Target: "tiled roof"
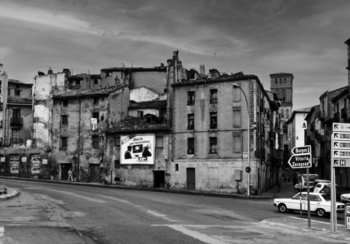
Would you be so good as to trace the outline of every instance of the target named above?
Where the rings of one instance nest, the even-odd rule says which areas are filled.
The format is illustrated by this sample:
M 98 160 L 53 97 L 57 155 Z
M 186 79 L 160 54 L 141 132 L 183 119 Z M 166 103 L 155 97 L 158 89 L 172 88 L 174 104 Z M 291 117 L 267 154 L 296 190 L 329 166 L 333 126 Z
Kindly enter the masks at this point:
M 151 101 L 143 102 L 135 103 L 137 102 L 130 103 L 129 109 L 159 109 L 166 108 L 167 104 L 167 101 L 165 100 L 161 100 L 163 101 L 156 100 L 158 101 Z
M 137 71 L 161 71 L 165 72 L 166 70 L 166 66 L 156 66 L 154 67 L 114 67 L 104 68 L 100 70 L 103 72 L 121 71 L 132 71 L 130 72 Z
M 53 99 L 62 99 L 71 98 L 90 97 L 105 95 L 109 95 L 111 93 L 123 88 L 125 86 L 119 86 L 117 87 L 112 87 L 104 89 L 92 90 L 91 89 L 85 90 L 72 90 L 62 93 L 53 95 Z
M 127 117 L 117 124 L 114 125 L 110 128 L 105 131 L 107 133 L 130 132 L 138 132 L 149 131 L 147 132 L 156 131 L 166 131 L 170 130 L 168 124 L 164 123 L 155 123 L 157 122 L 147 123 L 146 121 L 146 117 Z
M 9 83 L 21 84 L 22 85 L 33 86 L 33 84 L 31 83 L 24 83 L 18 80 L 13 79 L 9 79 L 8 82 Z

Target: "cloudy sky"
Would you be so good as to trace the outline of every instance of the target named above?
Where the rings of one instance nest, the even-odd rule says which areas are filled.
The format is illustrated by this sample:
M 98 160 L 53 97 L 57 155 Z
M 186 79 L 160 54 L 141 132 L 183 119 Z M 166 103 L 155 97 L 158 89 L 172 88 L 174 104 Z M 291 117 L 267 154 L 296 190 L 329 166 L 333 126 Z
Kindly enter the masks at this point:
M 269 73 L 286 72 L 294 74 L 294 110 L 319 104 L 319 96 L 327 90 L 333 90 L 347 85 L 347 53 L 344 41 L 350 38 L 350 1 L 304 0 L 287 1 L 275 0 L 248 1 L 242 0 L 97 0 L 0 0 L 0 60 L 11 79 L 18 79 L 29 84 L 38 71 L 47 71 L 50 66 L 54 72 L 60 72 L 64 68 L 73 69 L 74 74 L 81 73 L 100 73 L 101 68 L 121 66 L 121 62 L 128 66 L 157 66 L 172 57 L 173 50 L 179 50 L 179 56 L 185 67 L 199 69 L 199 64 L 204 64 L 207 70 L 214 67 L 220 71 L 229 73 L 242 71 L 246 74 L 256 74 L 266 89 L 270 89 Z

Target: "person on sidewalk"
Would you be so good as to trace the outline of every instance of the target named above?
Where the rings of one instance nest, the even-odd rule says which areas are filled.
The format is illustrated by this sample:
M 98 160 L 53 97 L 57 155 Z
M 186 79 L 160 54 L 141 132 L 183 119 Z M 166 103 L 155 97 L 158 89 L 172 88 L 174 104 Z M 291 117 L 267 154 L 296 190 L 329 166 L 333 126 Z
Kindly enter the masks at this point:
M 66 181 L 71 181 L 69 180 L 73 181 L 73 173 L 71 168 L 68 172 L 68 180 Z

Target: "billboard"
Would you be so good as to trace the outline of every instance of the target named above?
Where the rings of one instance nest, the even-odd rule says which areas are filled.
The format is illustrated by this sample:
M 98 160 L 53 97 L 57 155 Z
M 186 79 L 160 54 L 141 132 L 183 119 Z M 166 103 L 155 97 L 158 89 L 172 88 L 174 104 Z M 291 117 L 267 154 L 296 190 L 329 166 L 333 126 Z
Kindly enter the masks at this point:
M 121 151 L 120 160 L 121 164 L 136 164 L 153 165 L 155 161 L 155 134 L 145 134 L 143 135 L 127 135 L 121 136 L 121 148 L 120 153 Z
M 10 163 L 9 161 L 10 167 L 10 174 L 13 175 L 18 175 L 19 173 L 20 157 L 19 155 L 10 155 Z
M 39 154 L 33 154 L 30 159 L 31 161 L 31 173 L 32 175 L 36 175 L 40 173 L 40 168 L 41 158 Z

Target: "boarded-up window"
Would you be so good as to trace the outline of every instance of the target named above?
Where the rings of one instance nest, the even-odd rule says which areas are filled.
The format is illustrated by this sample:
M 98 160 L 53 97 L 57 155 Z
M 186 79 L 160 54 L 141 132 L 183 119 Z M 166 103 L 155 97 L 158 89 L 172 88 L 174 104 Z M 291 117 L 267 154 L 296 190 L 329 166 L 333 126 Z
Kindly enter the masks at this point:
M 241 128 L 241 119 L 242 121 L 241 115 L 241 111 L 240 107 L 233 107 L 233 128 Z
M 242 151 L 242 138 L 241 133 L 233 133 L 233 152 L 236 153 L 241 153 Z
M 241 92 L 240 88 L 233 88 L 233 102 L 240 102 L 241 100 Z

